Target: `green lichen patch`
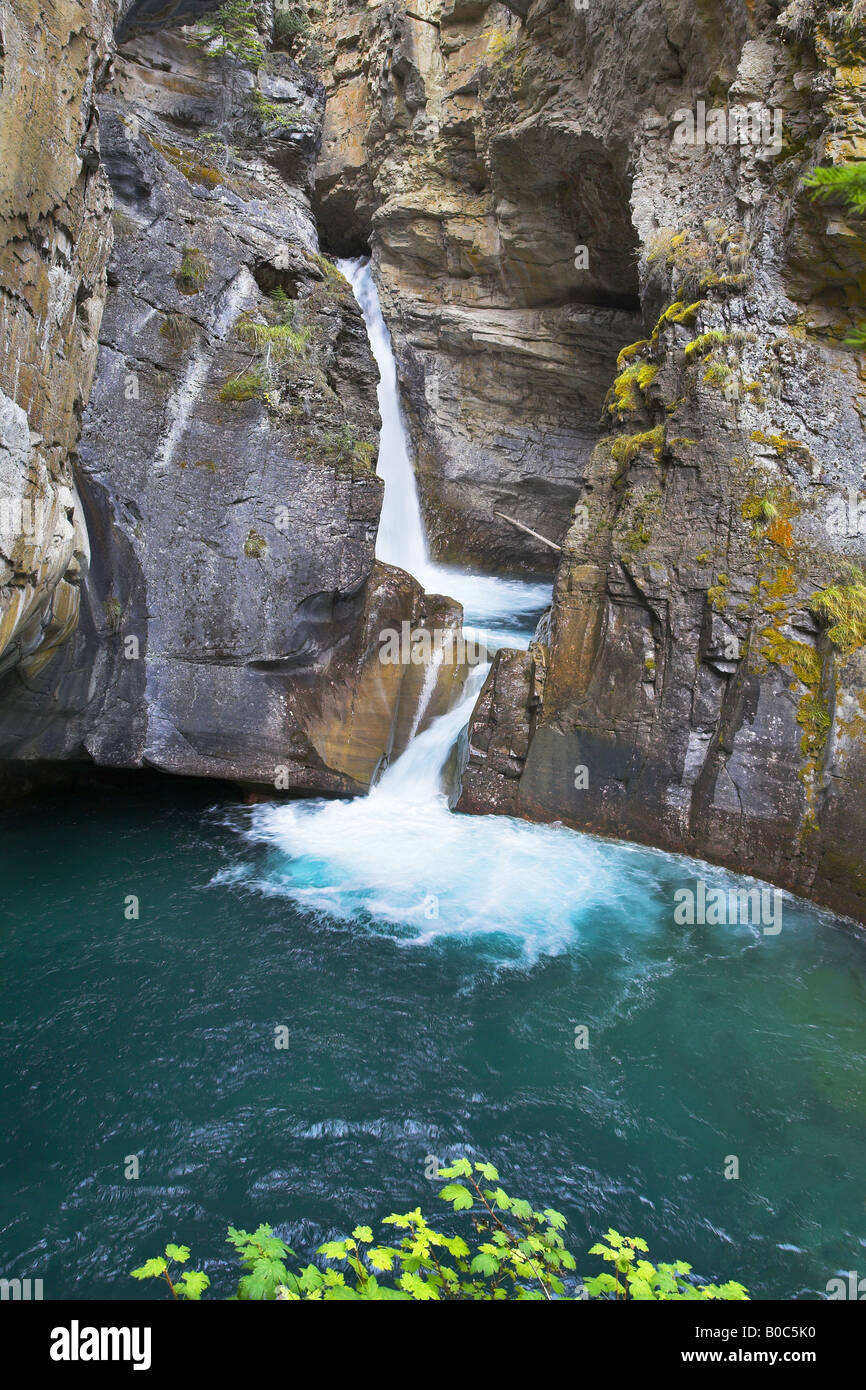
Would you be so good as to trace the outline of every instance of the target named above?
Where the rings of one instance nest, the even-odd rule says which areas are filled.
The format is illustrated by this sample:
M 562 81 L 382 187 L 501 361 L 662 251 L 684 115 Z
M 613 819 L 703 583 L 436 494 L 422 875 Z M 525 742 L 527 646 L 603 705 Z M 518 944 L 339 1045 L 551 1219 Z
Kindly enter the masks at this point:
M 729 335 L 720 329 L 714 328 L 698 335 L 684 349 L 686 359 L 699 358 L 705 356 L 716 347 L 723 345 L 729 340 Z
M 659 367 L 649 363 L 631 363 L 615 378 L 611 391 L 612 397 L 608 405 L 608 413 L 622 415 L 635 412 L 641 408 L 641 397 L 659 373 Z
M 642 450 L 651 449 L 656 460 L 660 460 L 664 443 L 664 427 L 660 425 L 650 430 L 636 434 L 619 436 L 613 440 L 610 446 L 612 458 L 622 469 L 626 469 Z
M 657 342 L 661 332 L 667 325 L 671 323 L 689 327 L 693 326 L 698 312 L 705 302 L 702 298 L 689 304 L 681 300 L 675 301 L 665 309 L 660 316 L 651 336 L 651 342 Z
M 264 537 L 255 529 L 251 528 L 248 533 L 243 546 L 244 553 L 247 557 L 255 559 L 262 559 L 267 553 L 267 544 Z
M 188 182 L 211 188 L 228 185 L 229 181 L 223 170 L 207 161 L 191 151 L 169 144 L 150 136 L 150 144 L 166 159 L 184 175 Z
M 622 547 L 635 552 L 649 544 L 652 538 L 651 524 L 661 516 L 661 493 L 656 490 L 652 490 L 636 502 L 631 512 L 629 529 L 622 535 Z
M 720 390 L 725 388 L 730 381 L 734 374 L 732 367 L 724 362 L 713 361 L 707 367 L 702 378 L 705 384 L 715 387 Z
M 802 729 L 801 752 L 806 762 L 800 775 L 806 787 L 811 807 L 814 788 L 814 778 L 819 760 L 822 756 L 831 722 L 827 700 L 822 690 L 823 660 L 814 645 L 788 637 L 772 625 L 762 632 L 760 650 L 765 661 L 791 673 L 797 680 L 789 689 L 798 696 L 797 722 Z
M 715 611 L 721 613 L 726 609 L 729 597 L 728 590 L 730 583 L 730 579 L 727 573 L 723 572 L 717 575 L 716 583 L 707 590 L 707 600 Z
M 619 353 L 617 359 L 617 368 L 622 371 L 627 361 L 643 352 L 648 347 L 652 345 L 650 339 L 637 340 L 638 341 L 623 348 Z
M 766 541 L 785 552 L 792 551 L 795 545 L 792 522 L 800 513 L 800 505 L 792 488 L 787 484 L 777 482 L 763 467 L 750 463 L 750 471 L 744 480 L 744 494 L 741 501 L 741 514 L 744 520 L 750 522 L 750 537 L 758 546 Z

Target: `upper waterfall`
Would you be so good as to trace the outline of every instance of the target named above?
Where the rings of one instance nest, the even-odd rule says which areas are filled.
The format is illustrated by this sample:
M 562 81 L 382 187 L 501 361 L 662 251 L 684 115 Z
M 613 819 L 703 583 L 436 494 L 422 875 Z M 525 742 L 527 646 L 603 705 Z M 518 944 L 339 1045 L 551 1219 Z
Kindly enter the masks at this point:
M 408 451 L 406 433 L 401 414 L 395 363 L 389 332 L 385 324 L 368 259 L 338 260 L 337 266 L 349 281 L 364 315 L 371 348 L 380 373 L 377 391 L 381 422 L 380 446 L 377 471 L 385 484 L 384 496 L 376 547 L 376 558 L 405 570 L 420 580 L 430 561 L 414 472 Z
M 550 584 L 480 574 L 454 566 L 439 565 L 431 559 L 404 419 L 401 410 L 395 361 L 389 332 L 384 320 L 369 260 L 344 258 L 336 263 L 350 283 L 365 320 L 371 347 L 380 373 L 378 392 L 381 426 L 377 472 L 385 485 L 376 549 L 377 559 L 412 573 L 428 593 L 446 594 L 463 605 L 467 637 L 485 642 L 491 651 L 502 645 L 526 648 L 535 621 L 550 600 Z

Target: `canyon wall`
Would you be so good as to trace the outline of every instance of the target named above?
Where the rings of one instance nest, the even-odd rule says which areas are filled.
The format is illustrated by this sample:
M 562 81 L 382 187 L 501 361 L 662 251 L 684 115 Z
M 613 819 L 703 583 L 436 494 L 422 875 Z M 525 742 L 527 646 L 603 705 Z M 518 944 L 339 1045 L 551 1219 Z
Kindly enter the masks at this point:
M 109 53 L 114 11 L 94 6 L 83 61 L 73 15 L 55 43 L 56 84 L 79 82 L 58 126 L 55 86 L 44 80 L 53 58 L 24 27 L 15 56 L 20 87 L 6 83 L 4 137 L 22 152 L 11 170 L 3 304 L 16 323 L 6 336 L 3 477 L 10 503 L 24 499 L 25 516 L 11 507 L 1 631 L 6 673 L 0 688 L 0 754 L 8 769 L 56 759 L 228 778 L 293 792 L 358 792 L 403 745 L 420 694 L 423 670 L 379 662 L 380 633 L 406 622 L 458 623 L 456 607 L 424 595 L 413 579 L 373 559 L 383 487 L 374 472 L 377 440 L 376 369 L 350 285 L 320 253 L 308 196 L 322 121 L 322 84 L 283 53 L 273 53 L 258 72 L 206 55 L 189 27 L 164 28 L 147 3 L 129 12 L 120 50 Z M 38 114 L 29 149 L 23 95 L 28 73 Z M 431 699 L 429 718 L 453 697 L 453 670 Z
M 0 673 L 19 669 L 25 679 L 38 673 L 76 626 L 89 546 L 71 461 L 97 360 L 97 334 L 106 292 L 105 273 L 109 251 L 111 199 L 107 180 L 99 165 L 95 86 L 106 63 L 119 6 L 102 0 L 61 0 L 47 8 L 37 0 L 0 0 Z
M 556 577 L 552 612 L 529 655 L 498 657 L 472 723 L 462 809 L 518 813 L 690 852 L 770 879 L 862 919 L 866 910 L 863 845 L 866 841 L 866 657 L 863 600 L 864 363 L 843 341 L 862 313 L 863 240 L 858 225 L 838 209 L 815 206 L 802 179 L 815 164 L 865 156 L 863 29 L 811 5 L 698 8 L 691 26 L 669 6 L 640 6 L 642 57 L 628 39 L 619 48 L 620 81 L 610 81 L 616 26 L 611 5 L 560 22 L 585 25 L 585 92 L 613 131 L 624 102 L 633 115 L 631 212 L 641 247 L 638 266 L 645 327 L 636 342 L 623 345 L 604 411 L 601 437 L 588 464 Z M 681 73 L 650 89 L 639 77 L 650 69 L 654 16 Z M 722 142 L 690 142 L 683 107 L 699 118 L 698 100 L 725 113 Z M 732 139 L 726 113 L 732 107 L 770 116 L 764 138 Z M 543 4 L 530 7 L 524 38 L 527 65 L 547 57 Z

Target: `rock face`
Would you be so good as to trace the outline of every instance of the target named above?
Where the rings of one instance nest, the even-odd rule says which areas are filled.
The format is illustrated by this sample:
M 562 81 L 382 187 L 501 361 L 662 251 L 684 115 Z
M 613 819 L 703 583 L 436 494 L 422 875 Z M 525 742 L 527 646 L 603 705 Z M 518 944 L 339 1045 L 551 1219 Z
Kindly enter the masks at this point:
M 0 673 L 18 668 L 26 678 L 37 673 L 74 628 L 78 617 L 80 584 L 88 565 L 87 537 L 70 463 L 97 358 L 97 333 L 105 295 L 105 268 L 110 247 L 110 191 L 98 161 L 99 142 L 93 89 L 109 48 L 118 6 L 103 0 L 58 0 L 49 7 L 39 0 L 1 0 L 0 5 Z
M 372 240 L 375 270 L 394 342 L 428 529 L 436 554 L 489 569 L 551 572 L 551 552 L 495 515 L 498 510 L 561 542 L 597 435 L 597 421 L 620 345 L 639 335 L 636 236 L 629 209 L 627 113 L 612 131 L 606 115 L 592 121 L 584 81 L 570 71 L 581 44 L 566 6 L 535 5 L 526 31 L 511 10 L 477 0 L 427 1 L 410 9 L 390 2 L 359 12 L 332 0 L 321 20 L 321 42 L 331 45 L 335 61 L 324 71 L 328 101 L 316 185 L 317 210 L 324 234 L 335 250 L 348 252 Z M 587 269 L 580 248 L 593 240 Z
M 840 343 L 858 316 L 864 245 L 840 211 L 815 210 L 802 178 L 820 159 L 864 158 L 864 28 L 845 29 L 819 5 L 794 4 L 778 16 L 779 6 L 722 6 L 716 25 L 675 23 L 671 11 L 642 5 L 641 50 L 629 47 L 601 109 L 613 132 L 639 92 L 645 107 L 633 148 L 633 218 L 641 245 L 639 272 L 646 327 L 637 343 L 623 346 L 604 414 L 606 434 L 592 455 L 556 579 L 552 614 L 536 654 L 499 659 L 472 723 L 463 807 L 508 810 L 694 853 L 760 875 L 861 918 L 866 917 L 866 723 L 862 499 L 866 448 L 862 360 Z M 699 96 L 715 106 L 771 107 L 764 138 L 700 143 L 676 138 Z M 598 3 L 584 17 L 582 73 L 588 100 L 602 101 L 615 7 Z M 647 88 L 656 31 L 665 34 L 683 72 Z M 525 41 L 532 53 L 557 12 L 536 4 L 530 9 Z
M 320 254 L 308 194 L 322 116 L 322 85 L 283 54 L 274 54 L 257 79 L 203 55 L 190 30 L 136 32 L 131 14 L 129 36 L 104 77 L 99 95 L 102 167 L 95 172 L 105 217 L 86 213 L 82 247 L 101 268 L 109 248 L 110 180 L 114 237 L 96 375 L 75 456 L 76 430 L 97 352 L 95 336 L 57 340 L 80 395 L 55 436 L 61 487 L 51 495 L 69 518 L 66 548 L 55 535 L 42 567 L 4 621 L 23 608 L 35 617 L 16 639 L 22 661 L 0 686 L 0 755 L 11 761 L 90 758 L 102 766 L 151 766 L 178 774 L 216 776 L 293 791 L 340 793 L 362 790 L 403 742 L 424 682 L 416 667 L 381 662 L 381 631 L 443 619 L 443 602 L 425 597 L 408 575 L 373 563 L 382 487 L 374 471 L 378 423 L 375 367 L 350 286 Z M 34 445 L 23 409 L 7 401 L 1 467 L 23 473 Z M 429 719 L 453 693 L 444 675 L 426 710 Z M 75 321 L 85 324 L 88 300 L 70 290 Z M 43 633 L 35 657 L 24 644 L 35 623 Z M 73 572 L 80 612 L 66 598 Z M 88 535 L 93 564 L 84 580 Z

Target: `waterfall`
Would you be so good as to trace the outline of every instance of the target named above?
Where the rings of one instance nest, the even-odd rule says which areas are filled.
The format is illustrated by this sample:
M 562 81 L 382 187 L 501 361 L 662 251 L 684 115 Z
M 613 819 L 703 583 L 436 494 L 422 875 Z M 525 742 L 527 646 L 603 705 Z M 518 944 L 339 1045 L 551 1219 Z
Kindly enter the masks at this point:
M 377 471 L 385 484 L 384 495 L 376 546 L 376 557 L 385 563 L 402 568 L 420 580 L 428 566 L 429 556 L 414 472 L 409 454 L 406 433 L 400 407 L 395 361 L 389 333 L 384 321 L 369 264 L 365 259 L 337 261 L 338 267 L 349 281 L 364 316 L 371 348 L 379 370 L 378 399 L 381 422 L 380 445 Z
M 424 728 L 418 719 L 406 749 L 367 796 L 341 801 L 297 801 L 257 805 L 249 810 L 243 833 L 259 850 L 264 843 L 271 850 L 264 864 L 258 855 L 227 870 L 227 880 L 268 896 L 284 896 L 300 907 L 417 945 L 448 937 L 474 942 L 499 965 L 517 964 L 573 949 L 576 942 L 625 917 L 632 938 L 647 919 L 647 904 L 658 900 L 660 873 L 675 883 L 694 871 L 692 862 L 635 846 L 603 843 L 560 826 L 540 825 L 503 815 L 469 816 L 453 813 L 442 777 L 470 717 L 488 667 L 472 666 L 456 705 Z M 380 368 L 379 400 L 383 423 L 378 470 L 386 485 L 378 554 L 411 569 L 427 591 L 447 594 L 463 603 L 467 635 L 478 636 L 491 650 L 500 644 L 525 648 L 550 597 L 549 586 L 493 577 L 437 565 L 429 556 L 407 440 L 400 412 L 394 361 L 369 267 L 363 262 L 342 262 L 362 308 Z M 703 875 L 724 883 L 729 875 L 706 867 Z
M 536 615 L 548 600 L 549 587 L 476 574 L 434 564 L 430 558 L 408 438 L 400 404 L 395 358 L 368 260 L 338 260 L 338 267 L 349 281 L 364 317 L 371 347 L 379 369 L 378 398 L 381 421 L 380 443 L 377 470 L 384 483 L 384 496 L 376 548 L 376 558 L 409 571 L 428 592 L 443 593 L 459 601 L 473 621 L 466 635 L 492 649 L 506 637 L 512 644 L 526 647 L 529 633 L 519 630 L 519 617 L 526 613 Z M 381 795 L 421 798 L 439 795 L 442 771 L 462 730 L 466 725 L 490 664 L 472 669 L 457 706 L 417 736 L 427 705 L 433 695 L 442 655 L 439 650 L 427 671 L 407 749 L 393 766 L 386 771 L 377 789 Z
M 426 675 L 408 746 L 367 796 L 345 801 L 304 801 L 256 806 L 250 813 L 249 839 L 270 844 L 279 856 L 265 878 L 254 880 L 262 892 L 282 894 L 336 918 L 381 922 L 418 942 L 444 934 L 506 935 L 522 941 L 528 953 L 557 949 L 571 936 L 570 897 L 577 891 L 591 897 L 609 892 L 608 876 L 599 870 L 592 852 L 548 828 L 500 817 L 466 817 L 452 813 L 442 778 L 477 699 L 490 664 L 472 665 L 455 706 L 422 728 L 424 712 L 435 690 L 436 660 Z M 400 408 L 394 356 L 368 262 L 343 260 L 337 264 L 352 286 L 364 316 L 380 375 L 378 394 L 382 424 L 377 470 L 385 485 L 376 557 L 411 572 L 427 591 L 448 595 L 463 605 L 466 637 L 482 642 L 490 651 L 503 644 L 525 648 L 550 597 L 550 585 L 503 579 L 438 565 L 430 559 L 408 440 Z M 544 857 L 560 866 L 549 893 L 539 896 L 538 865 Z
M 386 484 L 376 548 L 376 558 L 410 572 L 428 593 L 446 594 L 462 605 L 467 623 L 466 637 L 484 641 L 491 651 L 502 645 L 525 647 L 535 620 L 550 600 L 550 585 L 481 574 L 432 562 L 421 512 L 418 491 L 399 396 L 396 368 L 389 332 L 382 316 L 377 289 L 367 259 L 337 261 L 338 267 L 349 281 L 363 314 L 371 346 L 380 374 L 378 397 L 381 420 L 380 445 L 377 472 Z

